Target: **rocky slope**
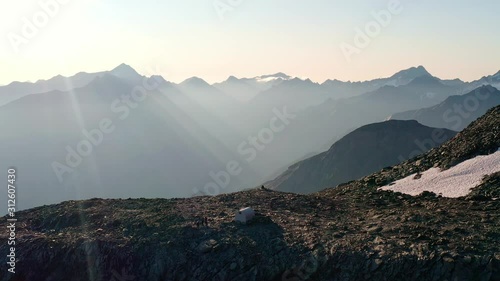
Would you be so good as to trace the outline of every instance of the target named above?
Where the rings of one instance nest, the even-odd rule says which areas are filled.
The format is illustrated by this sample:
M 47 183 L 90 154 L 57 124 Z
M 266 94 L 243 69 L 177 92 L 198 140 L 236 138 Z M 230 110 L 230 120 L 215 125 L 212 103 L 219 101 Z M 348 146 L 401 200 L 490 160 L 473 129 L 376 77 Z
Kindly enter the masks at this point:
M 308 195 L 293 194 L 261 189 L 209 197 L 198 197 L 186 199 L 149 199 L 68 201 L 57 205 L 45 206 L 17 213 L 16 275 L 7 274 L 7 263 L 0 263 L 0 280 L 273 280 L 500 280 L 500 202 L 488 195 L 499 190 L 497 176 L 491 175 L 476 191 L 479 195 L 455 199 L 440 197 L 428 192 L 415 197 L 377 189 L 383 184 L 408 175 L 419 169 L 436 166 L 446 168 L 477 155 L 496 151 L 500 145 L 500 107 L 496 107 L 445 144 L 421 156 L 355 181 Z M 233 222 L 234 211 L 243 206 L 252 206 L 259 214 L 251 224 L 241 225 Z M 0 235 L 0 252 L 5 256 L 7 252 L 7 233 L 3 231 Z M 196 226 L 196 217 L 209 217 L 208 226 Z M 0 223 L 0 228 L 6 229 L 7 221 L 5 216 Z
M 445 129 L 437 129 L 424 126 L 415 121 L 404 121 L 393 120 L 384 122 L 367 125 L 353 131 L 331 146 L 329 150 L 299 162 L 289 167 L 288 170 L 266 185 L 272 189 L 280 191 L 307 193 L 315 192 L 330 186 L 335 186 L 341 183 L 361 178 L 385 167 L 397 164 L 409 158 L 425 152 L 455 136 L 455 132 Z

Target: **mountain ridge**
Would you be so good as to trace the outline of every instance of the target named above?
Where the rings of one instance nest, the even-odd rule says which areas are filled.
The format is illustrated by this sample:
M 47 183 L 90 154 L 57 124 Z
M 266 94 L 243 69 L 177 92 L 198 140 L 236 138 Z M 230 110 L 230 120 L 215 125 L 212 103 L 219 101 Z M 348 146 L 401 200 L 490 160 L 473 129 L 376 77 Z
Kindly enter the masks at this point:
M 423 153 L 432 148 L 453 137 L 456 133 L 451 131 L 424 126 L 413 120 L 405 121 L 392 120 L 384 122 L 376 123 L 363 126 L 348 134 L 332 145 L 329 150 L 294 164 L 289 167 L 287 171 L 265 185 L 275 190 L 291 192 L 308 193 L 318 191 L 324 188 L 360 178 L 388 166 L 394 165 L 414 154 Z M 432 146 L 423 145 L 424 140 L 431 140 Z M 437 141 L 434 136 L 439 134 L 440 136 Z
M 95 72 L 92 73 L 81 71 L 72 76 L 67 76 L 57 75 L 45 80 L 41 79 L 35 82 L 22 82 L 14 81 L 6 85 L 0 87 L 0 106 L 25 95 L 47 92 L 53 90 L 59 90 L 66 91 L 72 88 L 84 86 L 96 77 L 101 76 L 107 73 L 111 73 L 121 78 L 133 80 L 134 84 L 143 76 L 129 65 L 122 63 L 111 70 Z M 327 79 L 322 83 L 318 83 L 314 82 L 309 79 L 299 79 L 306 83 L 319 84 L 323 89 L 322 91 L 331 92 L 326 97 L 341 98 L 346 98 L 355 96 L 376 90 L 386 85 L 399 86 L 408 84 L 414 79 L 420 76 L 432 75 L 422 66 L 416 66 L 401 70 L 389 77 L 385 78 L 377 78 L 370 80 L 353 82 Z M 272 87 L 285 81 L 292 80 L 293 77 L 279 71 L 278 73 L 258 76 L 251 78 L 237 78 L 231 75 L 227 80 L 217 83 L 209 83 L 198 77 L 199 81 L 203 80 L 203 84 L 207 84 L 215 87 L 233 96 L 233 98 L 240 98 L 244 101 L 247 101 L 258 95 L 260 92 L 268 90 Z M 465 87 L 467 91 L 484 84 L 490 84 L 500 87 L 500 81 L 498 73 L 492 75 L 486 76 L 472 82 L 464 82 L 459 79 L 451 80 L 445 80 L 437 79 L 444 84 L 455 87 Z M 180 85 L 196 77 L 191 77 L 180 83 L 172 83 L 176 85 Z M 242 98 L 235 94 L 232 93 L 242 91 Z M 242 88 L 236 86 L 243 81 Z
M 417 120 L 423 124 L 434 127 L 447 128 L 453 130 L 462 130 L 473 121 L 484 114 L 489 109 L 500 104 L 500 91 L 494 87 L 489 85 L 484 85 L 464 95 L 454 95 L 447 98 L 439 104 L 434 106 L 398 113 L 391 116 L 390 119 L 408 120 L 413 119 Z

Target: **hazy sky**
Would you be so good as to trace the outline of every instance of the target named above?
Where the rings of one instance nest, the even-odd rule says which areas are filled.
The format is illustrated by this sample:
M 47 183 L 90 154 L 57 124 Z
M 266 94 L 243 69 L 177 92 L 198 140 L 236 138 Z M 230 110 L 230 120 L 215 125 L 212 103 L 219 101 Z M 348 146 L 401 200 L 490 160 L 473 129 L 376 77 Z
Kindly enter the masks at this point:
M 123 62 L 129 64 L 143 74 L 162 74 L 167 80 L 178 82 L 192 76 L 199 76 L 210 82 L 225 80 L 230 75 L 249 77 L 281 71 L 293 76 L 308 77 L 318 82 L 331 78 L 346 80 L 364 80 L 391 75 L 398 70 L 412 66 L 423 65 L 433 74 L 442 78 L 459 78 L 470 81 L 500 71 L 499 1 L 493 0 L 476 1 L 440 0 L 401 0 L 402 10 L 400 14 L 393 14 L 390 23 L 373 34 L 369 46 L 364 46 L 348 61 L 339 47 L 344 42 L 353 46 L 357 28 L 364 30 L 367 23 L 374 21 L 372 11 L 387 10 L 389 0 L 315 0 L 307 1 L 285 0 L 89 0 L 65 0 L 66 4 L 57 4 L 58 9 L 50 8 L 48 17 L 40 3 L 49 3 L 57 0 L 21 1 L 2 1 L 0 5 L 0 85 L 15 80 L 23 81 L 49 78 L 57 74 L 72 75 L 80 71 L 91 72 L 110 69 Z M 218 4 L 221 9 L 226 5 L 232 9 L 218 13 L 213 4 Z M 31 24 L 35 25 L 35 32 L 26 26 Z

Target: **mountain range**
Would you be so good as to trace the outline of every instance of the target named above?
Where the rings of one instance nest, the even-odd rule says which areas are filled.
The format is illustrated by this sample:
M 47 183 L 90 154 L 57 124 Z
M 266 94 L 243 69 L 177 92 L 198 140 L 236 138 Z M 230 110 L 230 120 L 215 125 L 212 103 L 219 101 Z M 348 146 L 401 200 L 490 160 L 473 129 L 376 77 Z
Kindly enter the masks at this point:
M 27 95 L 0 108 L 0 119 L 7 121 L 0 123 L 0 128 L 4 133 L 0 139 L 1 168 L 16 166 L 23 175 L 17 182 L 24 187 L 17 194 L 22 198 L 19 208 L 25 208 L 77 198 L 108 197 L 190 197 L 194 188 L 201 188 L 212 180 L 208 172 L 224 170 L 227 162 L 236 157 L 235 152 L 227 148 L 214 134 L 227 127 L 220 122 L 213 126 L 219 129 L 208 131 L 186 113 L 195 106 L 178 107 L 169 97 L 169 85 L 158 84 L 157 89 L 148 90 L 144 100 L 134 100 L 133 94 L 136 85 L 110 74 L 103 74 L 84 86 L 67 92 L 56 90 L 41 94 Z M 201 110 L 195 117 L 204 118 L 207 122 L 218 119 Z M 232 184 L 237 187 L 239 178 L 233 178 Z M 245 168 L 246 174 L 252 174 L 251 169 Z M 153 78 L 148 78 L 148 83 L 153 84 Z
M 435 166 L 448 171 L 470 160 L 497 155 L 500 144 L 500 106 L 496 106 L 453 138 L 423 154 L 397 165 L 389 167 L 355 181 L 307 195 L 280 192 L 259 188 L 229 194 L 169 199 L 94 199 L 79 201 L 70 201 L 19 212 L 15 217 L 24 224 L 16 230 L 16 241 L 22 246 L 16 249 L 18 280 L 112 280 L 118 278 L 130 280 L 411 280 L 498 280 L 500 276 L 500 200 L 500 177 L 498 173 L 485 176 L 479 183 L 470 185 L 468 195 L 457 198 L 447 198 L 428 190 L 423 185 L 421 194 L 413 196 L 380 188 L 411 175 L 416 182 Z M 248 205 L 257 212 L 250 224 L 237 223 L 234 218 L 239 209 Z M 0 252 L 9 253 L 9 232 L 1 232 L 0 237 Z M 7 229 L 10 223 L 4 218 L 0 223 L 0 227 Z M 1 263 L 0 272 L 6 272 L 9 263 Z M 2 274 L 0 281 L 11 281 L 11 276 Z M 199 222 L 204 216 L 207 223 L 200 227 Z M 408 122 L 388 121 L 395 124 Z
M 141 76 L 131 67 L 125 64 L 121 64 L 110 71 L 104 71 L 93 73 L 80 72 L 72 76 L 68 77 L 58 75 L 47 80 L 39 80 L 34 83 L 28 82 L 13 82 L 4 86 L 0 86 L 0 106 L 27 95 L 48 92 L 56 90 L 63 91 L 69 91 L 75 88 L 83 87 L 91 82 L 98 77 L 101 77 L 107 74 L 110 74 L 128 81 L 137 81 Z
M 25 186 L 26 198 L 21 203 L 22 209 L 70 199 L 82 199 L 94 197 L 185 197 L 209 189 L 216 193 L 234 191 L 261 184 L 275 178 L 293 164 L 327 150 L 337 141 L 359 127 L 382 121 L 403 112 L 435 106 L 475 85 L 487 84 L 496 85 L 498 74 L 484 77 L 477 81 L 468 83 L 457 80 L 443 80 L 433 76 L 421 66 L 403 70 L 390 77 L 362 82 L 328 81 L 322 84 L 280 73 L 249 78 L 229 77 L 226 81 L 212 85 L 200 78 L 192 77 L 178 84 L 170 82 L 158 75 L 145 78 L 125 63 L 111 70 L 94 73 L 81 72 L 71 77 L 58 76 L 33 83 L 14 82 L 0 88 L 0 129 L 4 132 L 0 140 L 1 169 L 16 165 L 25 170 L 25 176 L 19 180 Z M 92 152 L 75 168 L 67 166 L 65 157 L 71 157 L 79 144 L 90 140 L 82 131 L 90 132 L 99 128 L 100 122 L 108 118 L 116 128 L 111 133 L 105 134 L 101 143 L 92 146 Z M 139 103 L 131 99 L 131 93 L 148 85 L 147 98 Z M 66 166 L 62 182 L 54 168 L 56 162 Z M 228 163 L 237 163 L 240 168 L 234 177 L 228 173 Z M 487 101 L 464 125 L 480 113 L 496 104 Z M 293 117 L 276 127 L 284 114 Z M 141 175 L 149 177 L 147 184 L 142 183 Z M 57 196 L 47 196 L 55 192 Z

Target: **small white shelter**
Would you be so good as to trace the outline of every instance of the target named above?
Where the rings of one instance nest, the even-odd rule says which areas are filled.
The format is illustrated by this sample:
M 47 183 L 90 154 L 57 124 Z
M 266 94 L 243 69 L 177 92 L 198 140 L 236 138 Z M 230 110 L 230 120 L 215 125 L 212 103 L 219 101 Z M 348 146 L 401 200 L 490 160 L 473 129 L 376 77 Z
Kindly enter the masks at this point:
M 250 207 L 246 207 L 246 208 L 241 209 L 237 212 L 235 217 L 235 221 L 240 222 L 245 224 L 252 220 L 253 219 L 255 215 L 255 211 L 251 208 Z

